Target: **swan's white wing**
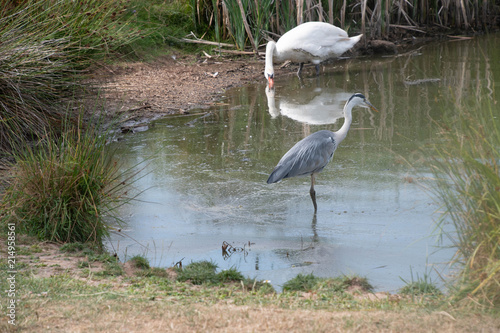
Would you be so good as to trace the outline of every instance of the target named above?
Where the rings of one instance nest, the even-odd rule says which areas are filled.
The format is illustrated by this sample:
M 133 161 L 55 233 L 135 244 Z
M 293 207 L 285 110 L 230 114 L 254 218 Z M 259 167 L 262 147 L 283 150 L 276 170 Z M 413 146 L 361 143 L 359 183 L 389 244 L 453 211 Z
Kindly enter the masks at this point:
M 283 35 L 279 40 L 285 40 L 289 38 L 302 42 L 307 42 L 311 37 L 318 36 L 318 40 L 328 37 L 348 37 L 347 32 L 333 25 L 323 22 L 308 22 L 300 25 L 290 30 Z
M 284 34 L 278 41 L 276 46 L 282 59 L 288 59 L 292 61 L 301 62 L 316 60 L 321 61 L 331 57 L 339 56 L 353 46 L 360 39 L 357 37 L 349 38 L 347 32 L 335 26 L 322 22 L 308 22 L 298 26 Z

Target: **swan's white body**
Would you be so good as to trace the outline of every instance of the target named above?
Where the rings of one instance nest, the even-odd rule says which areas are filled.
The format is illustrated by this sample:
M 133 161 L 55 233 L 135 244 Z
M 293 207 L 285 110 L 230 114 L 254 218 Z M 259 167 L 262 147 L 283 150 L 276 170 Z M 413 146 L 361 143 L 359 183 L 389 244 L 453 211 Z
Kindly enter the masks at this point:
M 316 65 L 328 59 L 338 57 L 350 49 L 361 39 L 362 35 L 351 37 L 348 36 L 347 32 L 333 25 L 323 22 L 307 22 L 296 27 L 285 33 L 277 42 L 271 41 L 267 44 L 266 50 L 265 69 L 265 76 L 271 84 L 274 77 L 273 63 L 279 63 L 287 60 L 300 63 L 310 62 Z M 302 67 L 302 64 L 299 69 L 299 74 Z

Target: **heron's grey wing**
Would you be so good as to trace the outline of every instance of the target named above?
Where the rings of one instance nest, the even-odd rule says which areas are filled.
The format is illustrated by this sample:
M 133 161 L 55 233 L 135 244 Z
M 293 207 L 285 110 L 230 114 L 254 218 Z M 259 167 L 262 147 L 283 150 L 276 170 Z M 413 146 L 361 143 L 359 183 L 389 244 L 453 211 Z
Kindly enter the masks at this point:
M 332 158 L 337 146 L 332 132 L 324 130 L 314 133 L 299 142 L 295 145 L 284 155 L 267 180 L 267 184 L 274 183 L 285 178 L 306 175 L 319 172 L 327 165 Z

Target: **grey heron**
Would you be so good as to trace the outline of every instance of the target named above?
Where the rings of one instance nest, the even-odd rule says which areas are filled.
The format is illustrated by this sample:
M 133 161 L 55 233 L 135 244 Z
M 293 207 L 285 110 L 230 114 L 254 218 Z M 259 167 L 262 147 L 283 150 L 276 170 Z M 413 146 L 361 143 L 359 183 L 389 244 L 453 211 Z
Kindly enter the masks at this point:
M 333 25 L 323 22 L 308 22 L 299 25 L 282 35 L 277 42 L 272 41 L 268 42 L 266 49 L 265 70 L 264 74 L 269 83 L 270 88 L 274 86 L 274 72 L 273 63 L 283 62 L 287 60 L 300 63 L 297 75 L 300 75 L 304 62 L 312 62 L 316 67 L 317 74 L 319 74 L 319 64 L 328 59 L 338 57 L 350 49 L 361 39 L 362 35 L 351 37 L 348 36 L 347 32 Z
M 283 179 L 298 176 L 302 176 L 311 175 L 311 180 L 310 195 L 313 202 L 315 214 L 317 210 L 316 195 L 314 188 L 315 180 L 315 174 L 320 173 L 331 160 L 338 146 L 345 138 L 352 122 L 352 109 L 356 106 L 363 106 L 378 111 L 362 94 L 356 93 L 349 98 L 344 107 L 344 113 L 345 119 L 343 125 L 338 131 L 334 132 L 327 130 L 321 130 L 310 135 L 295 144 L 281 159 L 270 175 L 267 181 L 268 184 L 275 183 Z

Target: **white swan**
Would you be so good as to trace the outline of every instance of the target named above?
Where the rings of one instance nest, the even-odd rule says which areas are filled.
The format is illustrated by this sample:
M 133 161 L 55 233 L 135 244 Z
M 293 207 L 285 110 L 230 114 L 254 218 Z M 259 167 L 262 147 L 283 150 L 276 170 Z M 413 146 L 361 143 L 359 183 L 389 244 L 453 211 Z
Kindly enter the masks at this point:
M 304 62 L 310 62 L 316 65 L 316 70 L 319 74 L 319 63 L 328 59 L 338 57 L 351 48 L 361 39 L 362 35 L 349 38 L 347 32 L 333 25 L 323 22 L 307 22 L 296 27 L 285 33 L 277 42 L 271 41 L 267 44 L 266 50 L 265 69 L 265 76 L 271 88 L 274 84 L 274 74 L 273 63 L 279 63 L 287 60 L 300 63 L 297 74 L 300 75 Z

